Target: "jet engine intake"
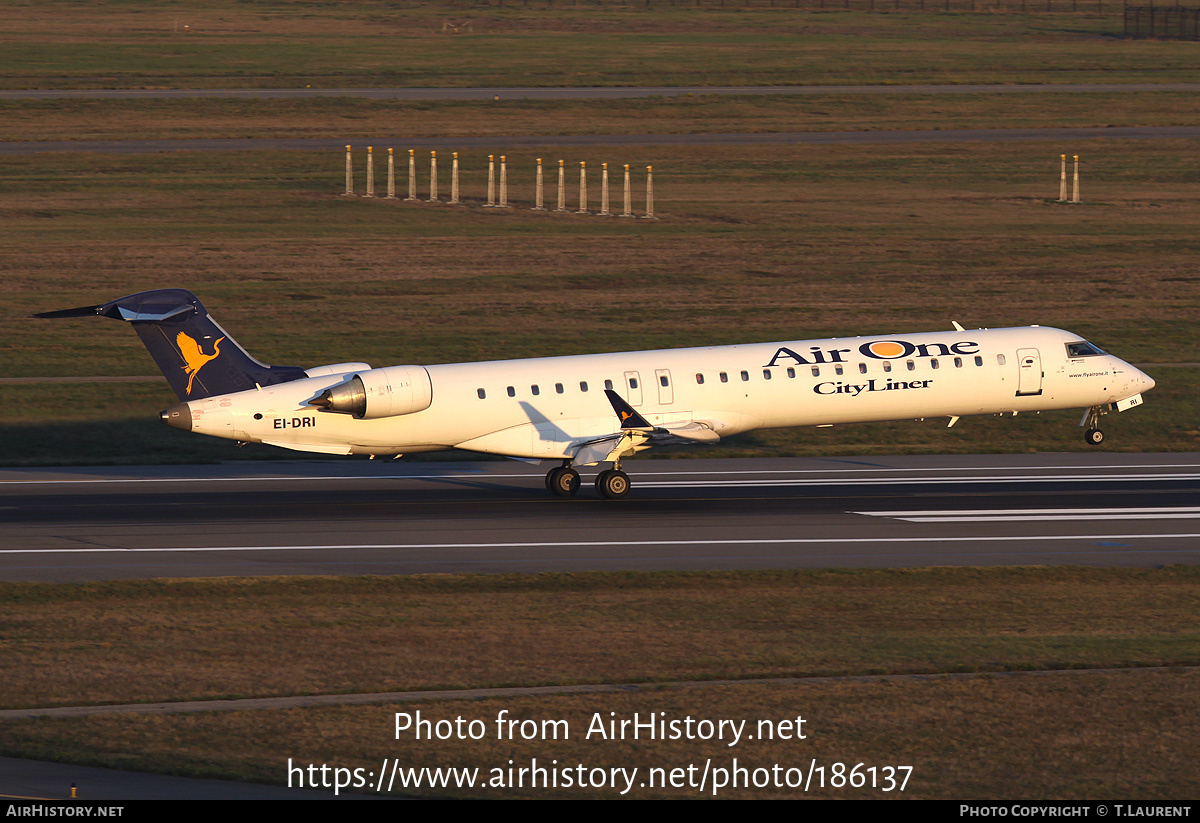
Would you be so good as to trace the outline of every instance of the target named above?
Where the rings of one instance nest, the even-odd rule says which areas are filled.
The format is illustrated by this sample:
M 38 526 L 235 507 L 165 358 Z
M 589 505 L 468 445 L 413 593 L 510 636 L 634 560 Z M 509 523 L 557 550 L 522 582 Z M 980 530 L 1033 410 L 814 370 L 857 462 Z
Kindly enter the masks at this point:
M 344 382 L 325 390 L 308 404 L 328 411 L 349 413 L 357 419 L 373 419 L 414 413 L 428 409 L 432 401 L 432 384 L 427 370 L 420 366 L 395 366 L 359 372 Z

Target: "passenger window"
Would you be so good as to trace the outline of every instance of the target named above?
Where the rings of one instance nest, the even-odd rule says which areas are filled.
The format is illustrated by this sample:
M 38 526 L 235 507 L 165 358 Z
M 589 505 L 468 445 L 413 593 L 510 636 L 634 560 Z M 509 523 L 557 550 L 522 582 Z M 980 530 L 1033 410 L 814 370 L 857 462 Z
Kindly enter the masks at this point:
M 811 367 L 812 376 L 816 377 L 820 377 L 820 369 L 816 366 Z
M 787 374 L 788 378 L 795 378 L 796 374 L 795 370 L 792 366 L 787 369 Z
M 983 365 L 983 360 L 982 356 L 975 356 L 974 361 L 975 365 L 978 367 Z
M 882 361 L 882 368 L 884 372 L 891 372 L 892 370 L 891 361 Z
M 835 365 L 835 375 L 844 375 L 844 370 L 842 365 L 838 364 L 839 365 Z
M 606 390 L 613 390 L 613 383 L 611 379 L 606 379 L 604 383 Z
M 486 395 L 485 390 L 482 388 L 477 389 L 478 399 L 485 399 Z
M 1006 364 L 1006 359 L 1004 354 L 998 354 L 997 359 L 998 365 L 1002 366 Z
M 912 371 L 915 370 L 915 362 L 912 360 L 907 360 L 906 362 L 908 371 Z
M 859 369 L 860 373 L 864 374 L 867 373 L 867 367 L 866 363 L 860 363 L 859 365 Z
M 700 373 L 695 374 L 697 384 L 704 384 L 704 376 Z
M 588 385 L 586 381 L 581 381 L 579 385 L 580 385 L 580 391 L 586 393 L 588 390 Z
M 739 373 L 743 382 L 744 382 L 749 380 L 749 376 L 747 371 L 743 370 Z
M 963 364 L 963 360 L 959 357 L 955 357 L 954 362 L 955 368 L 961 368 Z
M 564 389 L 563 384 L 559 383 L 555 383 L 556 393 L 560 394 L 564 394 Z
M 509 397 L 515 397 L 515 388 L 511 386 L 510 386 L 508 387 L 507 388 L 507 393 Z
M 763 369 L 763 376 L 765 380 L 769 380 L 772 378 L 772 374 L 769 369 Z
M 930 363 L 932 369 L 939 369 L 939 364 L 938 359 L 934 358 L 931 358 Z
M 531 391 L 532 395 L 537 396 L 541 393 L 537 385 L 531 385 Z
M 728 383 L 728 377 L 726 372 L 720 372 L 719 376 L 721 383 Z

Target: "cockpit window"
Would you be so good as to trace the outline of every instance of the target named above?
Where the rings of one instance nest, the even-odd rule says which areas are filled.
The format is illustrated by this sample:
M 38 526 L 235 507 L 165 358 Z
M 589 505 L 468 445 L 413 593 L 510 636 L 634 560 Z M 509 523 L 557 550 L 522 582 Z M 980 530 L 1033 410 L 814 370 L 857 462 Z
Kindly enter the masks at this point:
M 1085 341 L 1065 344 L 1067 345 L 1068 356 L 1074 358 L 1106 354 L 1103 351 L 1094 345 Z

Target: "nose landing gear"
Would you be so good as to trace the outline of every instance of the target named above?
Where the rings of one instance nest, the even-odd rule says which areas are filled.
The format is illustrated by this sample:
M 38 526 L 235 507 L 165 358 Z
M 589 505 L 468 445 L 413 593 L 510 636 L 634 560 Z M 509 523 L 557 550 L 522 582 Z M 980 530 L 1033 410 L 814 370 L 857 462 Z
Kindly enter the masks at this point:
M 1094 406 L 1087 409 L 1080 423 L 1081 427 L 1086 427 L 1084 438 L 1085 442 L 1092 446 L 1096 446 L 1102 444 L 1104 440 L 1104 434 L 1099 428 L 1099 418 L 1104 413 L 1104 409 L 1098 406 Z

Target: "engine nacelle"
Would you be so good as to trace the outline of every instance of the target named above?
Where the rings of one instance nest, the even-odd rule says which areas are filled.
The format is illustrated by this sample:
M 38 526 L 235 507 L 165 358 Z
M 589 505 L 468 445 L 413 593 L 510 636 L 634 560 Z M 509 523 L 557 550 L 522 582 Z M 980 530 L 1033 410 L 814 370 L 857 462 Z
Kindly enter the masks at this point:
M 432 384 L 427 370 L 420 366 L 395 366 L 359 372 L 346 381 L 323 392 L 308 404 L 330 411 L 350 413 L 357 419 L 373 419 L 414 413 L 428 409 L 432 401 Z
M 307 377 L 313 377 L 353 373 L 372 369 L 368 363 L 360 362 L 348 362 L 346 363 L 328 364 L 304 370 Z

